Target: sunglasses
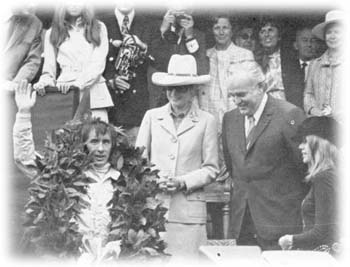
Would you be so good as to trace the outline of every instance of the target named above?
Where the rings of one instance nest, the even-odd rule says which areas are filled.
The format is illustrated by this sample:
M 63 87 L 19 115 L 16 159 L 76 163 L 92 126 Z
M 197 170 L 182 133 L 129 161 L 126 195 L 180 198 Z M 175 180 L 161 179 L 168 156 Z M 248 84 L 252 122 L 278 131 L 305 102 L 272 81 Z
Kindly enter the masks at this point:
M 244 40 L 248 40 L 249 39 L 253 40 L 254 38 L 252 34 L 244 33 L 243 33 L 238 36 Z
M 170 92 L 171 91 L 176 90 L 176 92 L 181 93 L 185 93 L 192 87 L 188 86 L 168 86 L 166 90 Z

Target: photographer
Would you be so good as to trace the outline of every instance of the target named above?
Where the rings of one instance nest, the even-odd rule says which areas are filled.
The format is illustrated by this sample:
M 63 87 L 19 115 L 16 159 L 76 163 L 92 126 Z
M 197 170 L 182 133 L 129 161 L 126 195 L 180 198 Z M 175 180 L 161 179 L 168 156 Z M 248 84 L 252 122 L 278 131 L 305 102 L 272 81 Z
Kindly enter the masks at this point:
M 153 66 L 149 69 L 148 76 L 149 78 L 155 72 L 166 72 L 170 57 L 174 54 L 181 54 L 179 55 L 190 54 L 196 58 L 198 75 L 204 75 L 209 73 L 209 62 L 206 53 L 206 46 L 205 35 L 194 27 L 195 25 L 191 10 L 182 8 L 180 9 L 169 9 L 165 14 L 159 28 L 153 35 L 152 41 L 149 50 L 155 60 Z M 161 88 L 154 85 L 149 82 L 150 100 L 150 107 L 156 107 L 165 104 L 166 98 Z

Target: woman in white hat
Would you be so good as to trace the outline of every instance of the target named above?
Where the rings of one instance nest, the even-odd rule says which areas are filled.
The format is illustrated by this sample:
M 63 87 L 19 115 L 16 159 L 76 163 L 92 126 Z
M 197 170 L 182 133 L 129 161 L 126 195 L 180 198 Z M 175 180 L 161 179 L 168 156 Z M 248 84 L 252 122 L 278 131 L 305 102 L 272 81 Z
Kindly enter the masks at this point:
M 332 116 L 338 119 L 341 112 L 341 108 L 339 105 L 339 97 L 341 85 L 341 73 L 343 70 L 343 64 L 341 56 L 344 34 L 345 34 L 342 23 L 345 17 L 343 12 L 338 10 L 333 10 L 326 14 L 325 22 L 319 24 L 314 27 L 312 31 L 314 35 L 320 39 L 324 40 L 328 48 L 322 56 L 311 62 L 305 89 L 304 100 L 304 107 L 307 114 L 311 116 Z
M 190 260 L 198 257 L 199 247 L 205 245 L 207 236 L 206 231 L 206 203 L 203 187 L 215 179 L 218 171 L 217 127 L 214 117 L 210 114 L 199 109 L 193 102 L 195 91 L 195 85 L 206 83 L 210 80 L 210 75 L 197 75 L 197 65 L 195 59 L 192 55 L 173 55 L 170 59 L 167 73 L 163 72 L 157 72 L 152 75 L 152 82 L 157 85 L 165 87 L 169 103 L 161 107 L 147 111 L 142 121 L 136 142 L 136 146 L 145 148 L 145 157 L 159 169 L 160 179 L 159 183 L 164 192 L 158 196 L 168 207 L 168 221 L 166 228 L 165 240 L 167 244 L 167 251 L 173 256 L 173 260 L 185 259 Z

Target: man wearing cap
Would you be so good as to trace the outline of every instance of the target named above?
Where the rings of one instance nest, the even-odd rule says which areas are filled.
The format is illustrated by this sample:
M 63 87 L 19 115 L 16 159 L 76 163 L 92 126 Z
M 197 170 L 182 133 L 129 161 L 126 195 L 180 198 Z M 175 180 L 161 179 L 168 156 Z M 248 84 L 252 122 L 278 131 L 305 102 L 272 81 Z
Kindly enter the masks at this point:
M 235 77 L 229 86 L 229 92 L 233 98 L 237 108 L 224 114 L 223 122 L 223 148 L 226 165 L 231 174 L 233 181 L 233 188 L 231 196 L 231 212 L 230 233 L 237 241 L 237 245 L 259 245 L 263 250 L 274 249 L 280 249 L 278 245 L 278 238 L 285 233 L 297 233 L 301 231 L 302 225 L 300 210 L 301 202 L 306 192 L 302 180 L 304 176 L 302 163 L 298 149 L 298 145 L 292 138 L 296 132 L 298 126 L 304 119 L 304 114 L 301 109 L 285 101 L 273 98 L 264 93 L 265 89 L 264 76 L 260 67 L 254 62 L 247 62 L 235 70 Z
M 153 74 L 152 79 L 153 83 L 166 89 L 166 93 L 169 103 L 161 107 L 147 111 L 142 121 L 136 143 L 136 147 L 145 147 L 145 157 L 159 169 L 160 180 L 159 184 L 164 192 L 158 196 L 168 207 L 168 222 L 166 226 L 165 240 L 168 246 L 167 252 L 171 253 L 174 260 L 183 259 L 189 260 L 198 257 L 198 247 L 206 243 L 206 203 L 203 187 L 213 181 L 218 173 L 217 128 L 214 117 L 210 114 L 199 109 L 193 101 L 195 92 L 194 85 L 206 83 L 210 80 L 210 75 L 197 75 L 197 71 L 195 58 L 190 55 L 173 55 L 170 60 L 167 72 L 157 72 Z

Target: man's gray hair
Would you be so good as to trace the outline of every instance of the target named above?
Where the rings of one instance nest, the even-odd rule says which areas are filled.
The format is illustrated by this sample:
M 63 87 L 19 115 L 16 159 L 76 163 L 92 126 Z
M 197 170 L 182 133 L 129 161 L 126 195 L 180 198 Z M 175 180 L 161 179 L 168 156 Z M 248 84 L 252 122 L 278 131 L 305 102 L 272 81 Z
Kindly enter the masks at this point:
M 250 61 L 246 61 L 231 65 L 229 69 L 229 83 L 228 90 L 235 88 L 250 87 L 258 85 L 263 88 L 265 84 L 265 76 L 259 64 L 252 60 Z

